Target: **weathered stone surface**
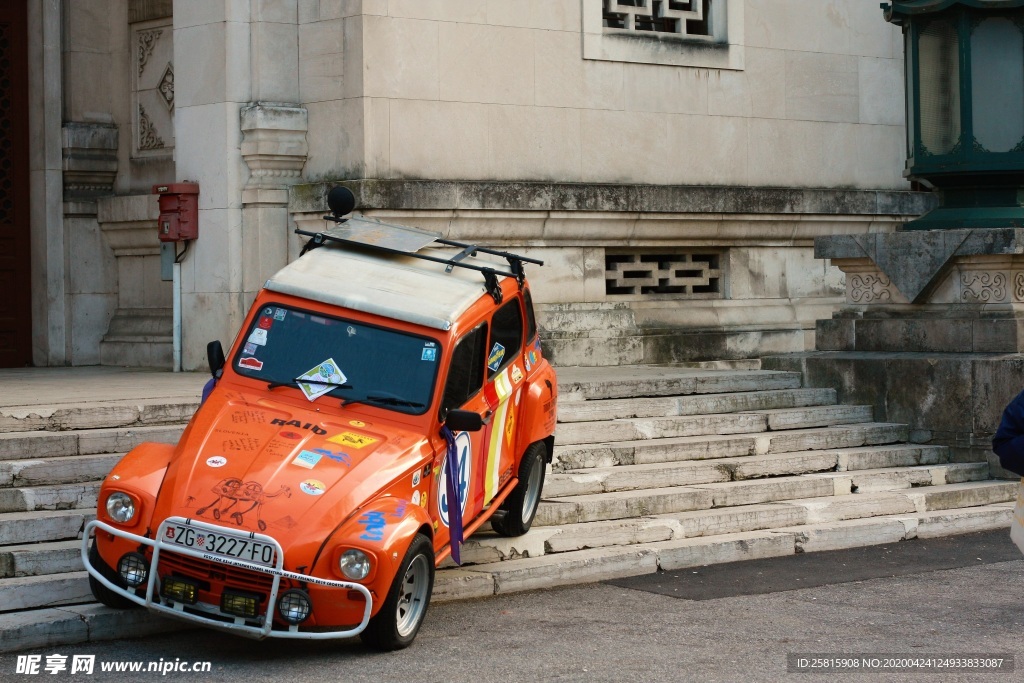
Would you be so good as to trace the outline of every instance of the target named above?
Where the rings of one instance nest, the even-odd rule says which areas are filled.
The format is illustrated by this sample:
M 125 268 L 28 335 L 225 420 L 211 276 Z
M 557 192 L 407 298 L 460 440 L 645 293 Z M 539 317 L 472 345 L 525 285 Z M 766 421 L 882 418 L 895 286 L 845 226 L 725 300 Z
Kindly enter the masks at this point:
M 547 501 L 541 507 L 551 502 L 575 506 L 575 517 L 567 510 L 560 510 L 559 520 L 553 523 L 558 524 L 627 518 L 690 510 L 710 508 L 712 504 L 712 496 L 710 492 L 696 489 L 678 487 L 640 490 L 636 491 L 617 491 L 600 494 L 577 496 Z M 544 519 L 534 523 L 545 526 L 550 518 L 546 513 Z M 537 510 L 540 518 L 541 510 Z
M 590 522 L 563 526 L 557 528 L 555 533 L 546 540 L 546 552 L 551 553 L 558 553 L 602 547 L 631 545 L 671 539 L 682 530 L 680 524 L 669 517 L 646 518 Z
M 722 393 L 776 389 L 791 389 L 800 387 L 801 379 L 798 375 L 791 373 L 759 371 L 721 371 L 682 369 L 665 366 L 633 367 L 629 377 L 617 377 L 605 368 L 574 368 L 572 374 L 559 379 L 560 393 L 579 394 L 588 400 L 619 398 L 634 396 L 670 396 L 674 395 Z
M 767 427 L 766 420 L 763 416 L 747 413 L 740 414 L 691 416 L 571 423 L 560 425 L 557 431 L 557 438 L 561 444 L 579 444 L 683 437 L 703 435 L 749 433 L 764 431 Z
M 13 460 L 46 457 L 54 457 L 74 455 L 78 453 L 78 435 L 73 433 L 21 432 L 0 434 L 0 460 Z
M 94 518 L 95 509 L 82 510 L 0 513 L 0 546 L 78 538 L 85 522 Z
M 658 569 L 657 553 L 640 546 L 622 548 L 602 548 L 555 554 L 506 562 L 474 566 L 474 571 L 489 572 L 494 576 L 497 594 L 597 581 L 653 573 Z
M 988 505 L 1016 500 L 1019 483 L 1004 482 L 978 481 L 925 487 L 906 494 L 915 498 L 919 503 L 918 511 L 937 511 Z
M 163 617 L 142 609 L 122 610 L 113 609 L 96 604 L 66 606 L 59 609 L 84 621 L 88 629 L 88 641 L 93 642 L 130 637 L 138 637 L 191 629 L 194 625 Z
M 84 454 L 93 454 L 125 452 L 144 442 L 153 442 L 173 444 L 177 443 L 184 429 L 184 425 L 146 426 L 128 429 L 111 429 L 91 430 L 79 433 L 79 453 Z
M 740 481 L 701 485 L 690 487 L 707 491 L 712 497 L 715 508 L 781 501 L 802 498 L 808 498 L 835 495 L 838 487 L 831 478 L 810 476 L 782 477 L 772 479 Z
M 814 552 L 898 542 L 908 538 L 908 529 L 900 520 L 889 518 L 871 518 L 827 523 L 777 529 L 773 531 L 795 536 L 796 552 Z
M 461 551 L 462 565 L 468 565 L 539 556 L 545 554 L 545 544 L 548 538 L 557 533 L 556 529 L 545 527 L 537 527 L 522 536 L 511 538 L 501 536 L 491 531 L 480 531 L 465 541 Z
M 845 496 L 836 496 L 790 501 L 791 506 L 803 508 L 806 512 L 806 524 L 812 525 L 822 523 L 906 513 L 918 512 L 917 504 L 906 495 L 901 493 L 881 492 L 883 493 L 861 493 Z
M 103 401 L 84 403 L 0 407 L 0 432 L 23 432 L 39 430 L 57 431 L 121 427 L 132 425 L 146 425 L 169 424 L 187 422 L 199 407 L 198 399 L 167 398 L 136 401 Z
M 79 571 L 83 569 L 81 557 L 81 542 L 77 540 L 46 543 L 29 544 L 0 547 L 0 577 L 33 576 Z
M 96 507 L 98 491 L 101 481 L 76 484 L 64 484 L 17 488 L 0 488 L 0 512 L 85 509 Z
M 436 572 L 431 601 L 432 603 L 448 602 L 452 601 L 488 597 L 494 595 L 496 589 L 494 577 L 488 572 L 449 568 L 445 568 Z
M 758 437 L 758 453 L 768 453 L 791 452 L 805 450 L 823 450 L 841 448 L 850 448 L 867 445 L 893 443 L 907 439 L 907 427 L 901 424 L 868 423 L 870 424 L 849 425 L 774 433 Z
M 943 446 L 924 446 L 909 444 L 899 444 L 859 448 L 847 451 L 836 451 L 837 459 L 837 469 L 841 471 L 913 466 L 944 463 L 949 460 L 949 449 Z
M 0 486 L 33 486 L 49 484 L 70 483 L 100 480 L 107 475 L 124 454 L 105 454 L 93 456 L 79 456 L 30 460 L 10 461 L 0 461 Z
M 729 481 L 731 477 L 727 466 L 718 462 L 698 461 L 691 462 L 637 465 L 594 469 L 578 474 L 553 474 L 550 478 L 552 488 L 545 484 L 545 496 L 573 496 L 604 492 L 656 488 L 722 481 Z
M 758 504 L 671 514 L 655 518 L 675 522 L 682 526 L 682 537 L 712 536 L 803 524 L 806 522 L 807 509 L 786 503 L 787 504 Z
M 931 538 L 963 533 L 969 533 L 994 529 L 1007 528 L 1011 525 L 1013 517 L 1013 508 L 1008 506 L 985 506 L 964 509 L 925 513 L 918 516 L 917 537 L 922 538 Z
M 88 584 L 86 571 L 63 574 L 7 578 L 0 579 L 0 612 L 87 602 L 91 602 L 93 598 Z
M 657 554 L 659 567 L 664 572 L 682 568 L 708 565 L 745 560 L 790 555 L 795 552 L 794 535 L 775 532 L 746 532 L 712 537 L 690 538 L 646 545 Z
M 872 406 L 840 405 L 832 406 L 813 406 L 797 408 L 765 410 L 758 413 L 767 417 L 767 428 L 774 431 L 792 429 L 802 429 L 844 424 L 871 422 L 873 418 Z
M 837 456 L 833 453 L 804 452 L 800 453 L 777 453 L 761 456 L 739 457 L 721 461 L 723 466 L 730 471 L 734 480 L 740 480 L 782 476 L 834 470 L 837 462 Z
M 5 614 L 0 623 L 0 652 L 13 652 L 35 648 L 40 648 L 84 642 L 88 640 L 88 626 L 80 616 L 61 609 L 42 609 L 33 611 Z M 122 635 L 128 635 L 126 630 Z

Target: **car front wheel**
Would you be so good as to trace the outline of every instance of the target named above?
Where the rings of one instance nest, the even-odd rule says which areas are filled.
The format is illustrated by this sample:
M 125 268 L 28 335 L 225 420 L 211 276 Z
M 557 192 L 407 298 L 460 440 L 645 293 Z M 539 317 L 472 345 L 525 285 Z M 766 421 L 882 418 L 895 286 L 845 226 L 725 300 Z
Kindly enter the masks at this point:
M 377 614 L 371 618 L 367 627 L 361 634 L 362 641 L 370 648 L 381 651 L 390 651 L 404 648 L 412 643 L 422 623 L 428 607 L 432 591 L 434 576 L 434 556 L 431 541 L 422 534 L 417 534 L 409 548 L 383 604 Z

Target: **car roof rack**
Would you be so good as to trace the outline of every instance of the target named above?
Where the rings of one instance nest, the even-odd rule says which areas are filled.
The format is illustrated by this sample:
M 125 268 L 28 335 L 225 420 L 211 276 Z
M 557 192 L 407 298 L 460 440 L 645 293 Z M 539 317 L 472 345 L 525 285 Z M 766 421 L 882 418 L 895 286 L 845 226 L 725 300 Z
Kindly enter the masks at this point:
M 515 254 L 441 238 L 441 233 L 433 232 L 407 226 L 392 224 L 358 215 L 348 219 L 340 217 L 354 208 L 346 204 L 336 207 L 335 197 L 329 196 L 328 200 L 331 205 L 332 215 L 324 215 L 323 219 L 336 223 L 337 227 L 321 232 L 313 232 L 297 229 L 294 233 L 312 238 L 303 247 L 300 257 L 308 251 L 329 242 L 372 249 L 380 252 L 408 256 L 445 265 L 445 272 L 450 272 L 456 267 L 474 270 L 482 273 L 486 290 L 498 304 L 502 302 L 502 293 L 497 279 L 498 275 L 515 278 L 521 289 L 525 280 L 524 262 L 543 266 L 543 261 Z M 466 258 L 483 253 L 503 258 L 510 264 L 507 271 L 465 262 Z M 460 252 L 449 258 L 444 258 L 418 253 L 422 248 L 434 244 L 459 248 Z M 332 196 L 340 188 L 336 187 L 331 192 Z M 347 206 L 348 210 L 338 213 Z

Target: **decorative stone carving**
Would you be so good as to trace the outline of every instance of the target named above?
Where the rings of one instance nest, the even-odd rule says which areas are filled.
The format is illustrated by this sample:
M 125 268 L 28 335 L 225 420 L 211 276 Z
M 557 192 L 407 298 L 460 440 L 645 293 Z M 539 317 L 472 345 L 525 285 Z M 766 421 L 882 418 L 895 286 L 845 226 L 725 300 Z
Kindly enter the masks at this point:
M 173 65 L 168 63 L 157 89 L 167 106 L 168 110 L 172 110 L 174 106 L 174 76 Z
M 1006 297 L 1006 276 L 1000 273 L 961 271 L 962 301 L 969 303 L 988 303 L 1004 301 Z
M 118 142 L 118 128 L 112 124 L 75 122 L 66 122 L 62 129 L 62 162 L 65 200 L 91 199 L 112 193 L 118 166 L 117 152 Z
M 165 144 L 163 140 L 157 133 L 143 106 L 140 104 L 138 108 L 139 142 L 139 150 L 150 150 L 163 148 Z
M 240 126 L 243 134 L 241 153 L 249 168 L 251 174 L 245 188 L 268 189 L 282 189 L 297 182 L 307 158 L 308 148 L 306 137 L 308 125 L 307 110 L 297 105 L 258 103 L 242 109 Z
M 155 43 L 159 39 L 163 32 L 160 28 L 155 30 L 141 31 L 138 34 L 138 42 L 137 46 L 138 52 L 137 66 L 139 76 L 143 73 L 146 63 L 153 51 Z
M 860 304 L 868 304 L 884 302 L 890 302 L 892 298 L 891 288 L 892 284 L 889 278 L 881 274 L 852 274 L 849 278 L 849 291 L 848 296 L 850 302 Z
M 1015 302 L 1020 302 L 1024 301 L 1024 272 L 1017 272 L 1014 276 L 1014 284 L 1013 297 Z

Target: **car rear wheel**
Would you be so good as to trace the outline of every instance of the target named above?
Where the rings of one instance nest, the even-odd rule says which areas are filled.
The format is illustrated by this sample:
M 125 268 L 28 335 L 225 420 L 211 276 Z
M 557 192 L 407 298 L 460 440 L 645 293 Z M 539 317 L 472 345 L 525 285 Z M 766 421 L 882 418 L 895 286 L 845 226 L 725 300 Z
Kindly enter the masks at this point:
M 543 443 L 535 442 L 529 446 L 523 456 L 519 469 L 519 482 L 506 500 L 501 509 L 491 520 L 491 526 L 499 535 L 510 537 L 523 535 L 530 529 L 535 518 L 542 491 L 546 466 L 546 450 Z
M 432 545 L 429 538 L 422 534 L 417 534 L 409 548 L 389 591 L 385 601 L 376 615 L 370 619 L 368 626 L 361 634 L 362 641 L 370 648 L 381 651 L 390 651 L 404 648 L 411 644 L 419 630 L 429 605 L 434 579 L 434 557 Z
M 117 609 L 127 609 L 139 606 L 127 598 L 109 589 L 90 574 L 89 583 L 92 594 L 100 602 L 109 607 Z M 89 549 L 89 562 L 95 568 L 108 580 L 121 587 L 125 587 L 124 582 L 114 569 L 108 566 L 99 554 L 95 539 Z

